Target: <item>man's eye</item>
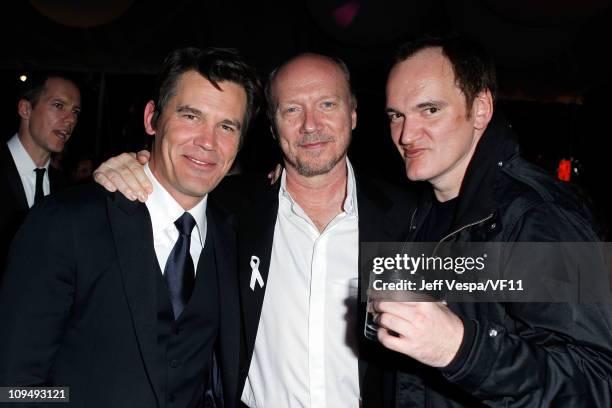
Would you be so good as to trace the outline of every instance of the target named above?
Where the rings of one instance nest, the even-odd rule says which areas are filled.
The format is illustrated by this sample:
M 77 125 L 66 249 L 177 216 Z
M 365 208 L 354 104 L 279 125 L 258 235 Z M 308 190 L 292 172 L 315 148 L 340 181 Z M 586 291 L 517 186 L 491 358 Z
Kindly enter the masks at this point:
M 331 101 L 324 101 L 322 104 L 324 108 L 329 108 L 327 109 L 334 107 L 335 105 L 335 103 Z
M 55 108 L 59 109 L 63 109 L 64 105 L 62 103 L 58 102 L 54 102 L 53 105 Z
M 284 109 L 285 113 L 294 113 L 298 111 L 298 108 L 296 107 L 288 107 Z
M 403 115 L 399 113 L 395 112 L 389 112 L 388 115 L 389 120 L 392 122 L 396 122 L 402 119 L 403 117 Z
M 437 107 L 430 107 L 426 109 L 427 113 L 432 114 L 434 114 L 438 112 L 439 110 L 439 108 Z
M 223 124 L 221 125 L 221 129 L 225 132 L 231 133 L 235 132 L 235 128 L 231 126 Z
M 196 118 L 196 116 L 191 114 L 185 114 L 182 116 L 189 120 L 195 120 Z

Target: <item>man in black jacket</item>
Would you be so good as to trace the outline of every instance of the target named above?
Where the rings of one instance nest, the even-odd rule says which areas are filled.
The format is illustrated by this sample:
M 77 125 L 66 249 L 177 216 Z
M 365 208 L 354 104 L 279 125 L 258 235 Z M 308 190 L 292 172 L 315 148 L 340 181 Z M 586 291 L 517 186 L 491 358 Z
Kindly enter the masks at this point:
M 387 108 L 393 141 L 404 159 L 408 179 L 429 182 L 432 191 L 424 195 L 412 217 L 411 240 L 430 242 L 572 242 L 597 240 L 585 209 L 567 188 L 521 158 L 510 127 L 499 114 L 493 114 L 496 84 L 493 65 L 477 46 L 458 38 L 424 40 L 403 46 L 390 73 L 387 85 Z M 609 303 L 507 303 L 381 302 L 376 304 L 379 340 L 386 347 L 408 356 L 395 379 L 397 391 L 389 401 L 403 407 L 472 407 L 484 405 L 523 407 L 612 407 L 612 310 Z M 533 253 L 534 263 L 539 254 Z
M 56 191 L 65 184 L 60 174 L 49 165 L 51 154 L 62 152 L 76 125 L 81 108 L 81 98 L 79 89 L 75 83 L 61 73 L 36 73 L 29 78 L 18 100 L 17 109 L 20 119 L 18 132 L 5 143 L 0 144 L 0 192 L 3 198 L 3 210 L 0 214 L 0 282 L 4 271 L 6 255 L 14 235 L 31 207 L 51 192 Z

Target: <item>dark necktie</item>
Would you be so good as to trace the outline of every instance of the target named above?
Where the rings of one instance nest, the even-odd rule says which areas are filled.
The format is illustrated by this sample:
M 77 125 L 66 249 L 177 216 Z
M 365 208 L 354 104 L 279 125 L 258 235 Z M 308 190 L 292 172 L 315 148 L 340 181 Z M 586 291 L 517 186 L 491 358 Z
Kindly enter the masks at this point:
M 194 284 L 194 266 L 190 251 L 191 232 L 196 224 L 195 220 L 191 214 L 186 212 L 174 222 L 179 232 L 179 237 L 172 250 L 165 266 L 164 274 L 167 284 L 174 314 L 175 320 L 180 316 L 191 295 Z
M 34 204 L 35 204 L 41 201 L 44 197 L 43 184 L 44 176 L 46 169 L 44 168 L 36 168 L 34 170 L 36 174 L 35 194 L 34 199 Z

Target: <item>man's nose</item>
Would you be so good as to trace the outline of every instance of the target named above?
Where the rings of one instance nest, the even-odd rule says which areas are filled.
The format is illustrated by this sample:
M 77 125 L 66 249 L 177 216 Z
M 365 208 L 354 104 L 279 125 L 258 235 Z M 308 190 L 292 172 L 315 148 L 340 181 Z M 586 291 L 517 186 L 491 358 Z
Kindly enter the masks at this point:
M 213 150 L 216 143 L 216 137 L 215 130 L 212 126 L 204 125 L 199 130 L 197 137 L 193 140 L 195 144 L 202 147 L 206 150 Z
M 409 116 L 406 116 L 403 121 L 400 139 L 399 137 L 400 144 L 404 145 L 408 145 L 413 144 L 417 140 L 422 129 L 419 123 L 415 120 L 411 120 Z
M 308 108 L 304 110 L 303 120 L 302 124 L 301 129 L 303 133 L 311 133 L 315 132 L 319 129 L 320 125 L 318 116 L 315 110 Z

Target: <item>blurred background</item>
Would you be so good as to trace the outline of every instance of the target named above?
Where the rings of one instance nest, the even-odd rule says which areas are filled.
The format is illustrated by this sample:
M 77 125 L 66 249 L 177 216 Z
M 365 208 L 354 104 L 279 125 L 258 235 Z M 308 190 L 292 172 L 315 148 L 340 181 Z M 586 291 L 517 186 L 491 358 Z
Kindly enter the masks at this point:
M 1 109 L 0 135 L 5 141 L 17 131 L 16 96 L 29 72 L 46 69 L 70 71 L 77 79 L 82 92 L 83 115 L 64 153 L 53 162 L 79 180 L 86 180 L 99 162 L 117 153 L 147 148 L 152 140 L 143 131 L 143 108 L 151 93 L 155 73 L 168 51 L 181 45 L 237 47 L 264 79 L 277 64 L 298 52 L 311 51 L 339 56 L 349 64 L 358 101 L 358 124 L 349 154 L 356 168 L 399 184 L 406 183 L 402 164 L 390 141 L 384 106 L 386 75 L 397 44 L 423 34 L 459 33 L 477 40 L 495 56 L 500 88 L 497 110 L 502 110 L 518 132 L 523 155 L 555 176 L 561 176 L 591 203 L 607 229 L 612 219 L 612 202 L 608 193 L 608 163 L 612 163 L 607 151 L 611 110 L 611 64 L 609 56 L 612 25 L 610 0 L 452 0 L 432 2 L 401 0 L 328 0 L 295 2 L 230 0 L 217 1 L 195 0 L 154 1 L 132 0 L 33 0 L 5 2 L 0 20 L 1 59 L 0 64 Z M 237 169 L 244 172 L 267 172 L 280 160 L 265 115 L 259 115 L 238 158 Z

